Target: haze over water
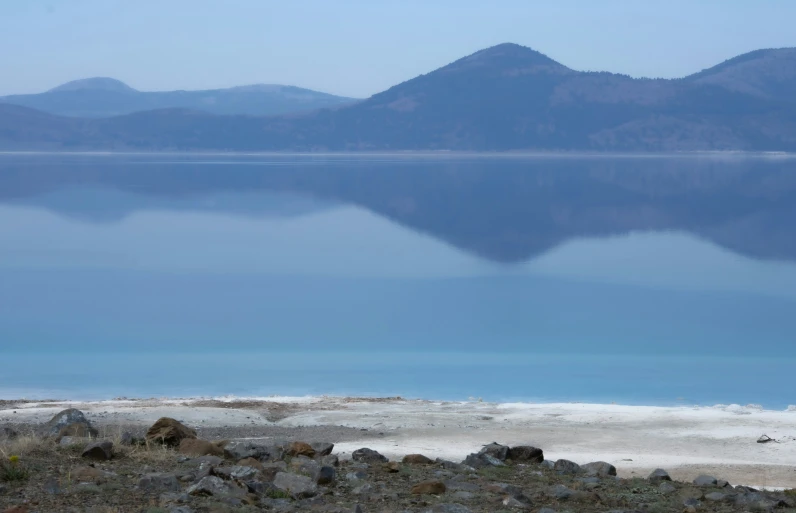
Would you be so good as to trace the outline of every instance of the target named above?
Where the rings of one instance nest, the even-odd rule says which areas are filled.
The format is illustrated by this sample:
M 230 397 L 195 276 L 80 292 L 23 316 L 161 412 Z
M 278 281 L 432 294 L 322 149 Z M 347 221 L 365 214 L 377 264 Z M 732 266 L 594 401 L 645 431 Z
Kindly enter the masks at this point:
M 646 404 L 759 403 L 775 409 L 796 403 L 791 384 L 796 355 L 793 337 L 796 332 L 796 161 L 786 157 L 735 156 L 631 157 L 403 155 L 4 155 L 0 164 L 0 397 L 94 398 L 197 395 L 350 394 L 455 399 L 616 402 Z

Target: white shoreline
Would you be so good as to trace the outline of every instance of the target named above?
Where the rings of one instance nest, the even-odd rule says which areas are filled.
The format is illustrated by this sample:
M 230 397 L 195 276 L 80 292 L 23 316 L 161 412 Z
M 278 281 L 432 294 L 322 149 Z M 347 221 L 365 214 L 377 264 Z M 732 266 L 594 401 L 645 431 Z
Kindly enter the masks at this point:
M 601 460 L 615 464 L 622 476 L 642 476 L 658 466 L 669 470 L 676 479 L 687 480 L 704 471 L 738 484 L 762 487 L 796 488 L 796 407 L 782 411 L 766 410 L 754 405 L 680 406 L 633 406 L 610 404 L 567 403 L 501 403 L 309 396 L 297 397 L 222 397 L 69 401 L 54 403 L 33 402 L 19 405 L 15 413 L 8 409 L 0 409 L 0 423 L 44 423 L 55 413 L 66 407 L 77 407 L 89 414 L 92 421 L 106 425 L 127 424 L 148 425 L 161 416 L 172 416 L 197 427 L 250 426 L 256 425 L 289 427 L 331 425 L 385 432 L 383 438 L 338 443 L 335 450 L 343 456 L 362 446 L 368 446 L 392 458 L 418 452 L 428 456 L 457 460 L 493 441 L 511 445 L 528 444 L 543 448 L 547 459 L 568 459 L 582 463 Z M 288 409 L 285 417 L 274 423 L 266 418 L 268 407 Z M 237 409 L 216 404 L 197 406 L 200 401 L 255 403 Z M 778 442 L 756 443 L 762 434 L 775 438 Z

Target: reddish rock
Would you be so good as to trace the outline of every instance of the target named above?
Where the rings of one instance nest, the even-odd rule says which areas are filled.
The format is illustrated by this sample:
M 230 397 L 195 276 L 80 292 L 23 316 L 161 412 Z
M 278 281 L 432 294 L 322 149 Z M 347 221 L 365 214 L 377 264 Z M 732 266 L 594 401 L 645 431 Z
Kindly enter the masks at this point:
M 435 461 L 421 454 L 411 454 L 405 456 L 402 461 L 403 463 L 408 464 L 431 464 Z
M 185 455 L 193 457 L 199 457 L 208 455 L 213 456 L 224 457 L 224 450 L 216 444 L 205 440 L 190 438 L 185 438 L 180 441 L 178 452 Z
M 298 456 L 306 456 L 311 458 L 315 456 L 316 452 L 311 445 L 305 442 L 296 441 L 298 442 L 292 442 L 286 451 L 288 455 L 293 457 Z
M 446 486 L 442 481 L 432 480 L 430 481 L 426 481 L 415 484 L 411 489 L 411 493 L 417 495 L 426 494 L 439 495 L 445 493 L 446 489 Z
M 173 418 L 163 417 L 158 420 L 149 429 L 146 434 L 146 438 L 147 442 L 161 444 L 174 447 L 179 446 L 183 439 L 193 439 L 197 438 L 196 432 Z

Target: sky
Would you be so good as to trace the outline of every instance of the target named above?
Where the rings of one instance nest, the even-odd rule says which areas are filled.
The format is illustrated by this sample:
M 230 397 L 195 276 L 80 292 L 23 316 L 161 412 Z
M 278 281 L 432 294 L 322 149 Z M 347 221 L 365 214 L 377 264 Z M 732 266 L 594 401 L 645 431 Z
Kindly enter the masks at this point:
M 351 97 L 366 97 L 486 47 L 509 41 L 533 48 L 574 69 L 607 71 L 647 77 L 682 77 L 753 49 L 796 46 L 796 0 L 777 0 L 473 0 L 0 0 L 0 95 L 41 92 L 72 79 L 100 76 L 114 77 L 141 91 L 206 89 L 260 83 L 295 85 Z

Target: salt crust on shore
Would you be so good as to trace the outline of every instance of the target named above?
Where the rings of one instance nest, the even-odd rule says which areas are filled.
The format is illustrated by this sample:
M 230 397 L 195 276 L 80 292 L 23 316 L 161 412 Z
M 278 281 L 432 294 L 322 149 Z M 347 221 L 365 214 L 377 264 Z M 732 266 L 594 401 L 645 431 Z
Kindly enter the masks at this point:
M 189 424 L 206 427 L 225 426 L 278 425 L 283 427 L 327 425 L 351 427 L 384 433 L 383 437 L 366 440 L 368 446 L 390 457 L 420 452 L 429 456 L 458 460 L 492 441 L 508 444 L 531 444 L 543 448 L 547 459 L 565 458 L 578 462 L 605 460 L 615 465 L 623 476 L 640 476 L 657 467 L 667 468 L 675 478 L 687 479 L 705 471 L 740 484 L 773 487 L 796 487 L 796 406 L 780 411 L 766 410 L 756 405 L 719 405 L 711 407 L 671 407 L 568 403 L 507 403 L 461 402 L 312 396 L 308 397 L 231 397 L 172 399 L 125 399 L 87 402 L 71 401 L 52 403 L 33 402 L 18 404 L 15 410 L 0 410 L 0 423 L 44 423 L 55 413 L 66 407 L 76 407 L 90 414 L 93 422 L 108 425 L 147 425 L 162 416 L 175 417 Z M 344 456 L 365 443 L 353 441 L 338 444 L 335 450 Z M 765 444 L 756 442 L 763 433 L 776 440 Z M 278 408 L 283 411 L 276 422 L 269 412 Z

